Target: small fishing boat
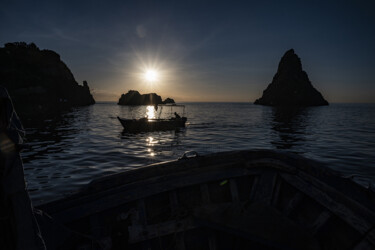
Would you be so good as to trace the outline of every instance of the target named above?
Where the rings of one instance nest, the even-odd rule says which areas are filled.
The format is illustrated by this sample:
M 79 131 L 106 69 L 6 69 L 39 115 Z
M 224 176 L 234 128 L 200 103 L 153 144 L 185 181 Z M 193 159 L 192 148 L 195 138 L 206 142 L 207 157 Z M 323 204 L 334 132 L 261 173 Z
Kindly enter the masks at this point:
M 178 118 L 162 119 L 149 119 L 145 118 L 135 119 L 126 119 L 118 117 L 117 117 L 120 122 L 122 125 L 125 131 L 135 132 L 140 131 L 156 131 L 171 130 L 175 130 L 182 127 L 185 127 L 185 122 L 186 124 L 187 118 L 185 117 Z
M 104 177 L 92 182 L 81 191 L 70 197 L 43 205 L 38 208 L 51 215 L 50 221 L 44 216 L 37 217 L 48 249 L 236 249 L 375 249 L 375 195 L 373 191 L 365 188 L 319 163 L 297 155 L 265 150 L 223 152 L 200 156 L 196 154 L 185 155 L 178 160 L 150 165 L 133 170 Z M 55 224 L 61 225 L 57 230 Z
M 168 107 L 171 108 L 171 114 L 174 107 L 175 108 L 178 107 L 183 108 L 183 115 L 185 112 L 185 105 L 180 105 L 172 104 L 174 105 L 167 104 L 169 105 L 159 105 L 156 107 L 160 107 L 159 112 L 158 118 L 148 119 L 150 118 L 128 119 L 117 117 L 126 132 L 144 132 L 155 131 L 176 130 L 185 127 L 186 122 L 187 118 L 183 116 L 181 118 L 176 112 L 175 115 L 177 116 L 167 119 L 160 119 L 160 115 L 164 107 Z

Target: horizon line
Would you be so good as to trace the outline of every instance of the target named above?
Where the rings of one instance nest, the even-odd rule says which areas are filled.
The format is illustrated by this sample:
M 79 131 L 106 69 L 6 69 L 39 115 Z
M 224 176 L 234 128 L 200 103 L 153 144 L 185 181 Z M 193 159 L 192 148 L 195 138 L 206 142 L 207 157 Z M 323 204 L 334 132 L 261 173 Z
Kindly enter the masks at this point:
M 174 104 L 192 103 L 235 103 L 252 104 L 257 105 L 252 101 L 185 101 L 181 102 L 177 102 Z M 375 104 L 375 102 L 329 102 L 329 104 Z M 103 103 L 116 103 L 119 101 L 96 101 L 96 104 Z M 268 106 L 266 105 L 258 105 L 260 106 Z M 126 106 L 128 105 L 124 105 L 122 106 Z M 149 105 L 145 105 L 143 106 L 147 106 Z M 138 105 L 140 106 L 142 106 L 143 105 Z M 136 106 L 138 106 L 137 105 L 133 105 Z

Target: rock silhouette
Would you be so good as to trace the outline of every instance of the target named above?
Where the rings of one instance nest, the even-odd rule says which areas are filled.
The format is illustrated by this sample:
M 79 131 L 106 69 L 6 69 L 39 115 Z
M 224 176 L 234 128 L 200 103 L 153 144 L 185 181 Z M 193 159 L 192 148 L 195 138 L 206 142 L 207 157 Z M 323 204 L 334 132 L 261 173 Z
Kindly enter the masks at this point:
M 81 86 L 77 83 L 72 73 L 56 52 L 49 50 L 40 50 L 34 43 L 28 44 L 20 41 L 15 43 L 8 43 L 2 48 L 0 48 L 0 84 L 7 88 L 9 93 L 13 100 L 15 107 L 19 113 L 29 114 L 41 114 L 52 113 L 74 107 L 94 104 L 95 101 L 90 92 L 89 86 L 85 80 Z
M 262 97 L 256 100 L 255 104 L 274 106 L 315 106 L 328 105 L 328 102 L 323 97 L 320 92 L 313 87 L 306 72 L 302 68 L 301 61 L 292 48 L 285 53 L 280 62 L 276 73 L 272 81 L 264 91 Z
M 161 97 L 155 93 L 143 94 L 141 95 L 138 91 L 134 90 L 129 90 L 127 94 L 122 94 L 118 102 L 118 105 L 153 105 L 169 103 L 174 103 L 174 100 L 170 98 L 165 99 L 163 102 Z
M 167 98 L 161 103 L 166 104 L 174 104 L 175 103 L 174 99 L 170 98 Z

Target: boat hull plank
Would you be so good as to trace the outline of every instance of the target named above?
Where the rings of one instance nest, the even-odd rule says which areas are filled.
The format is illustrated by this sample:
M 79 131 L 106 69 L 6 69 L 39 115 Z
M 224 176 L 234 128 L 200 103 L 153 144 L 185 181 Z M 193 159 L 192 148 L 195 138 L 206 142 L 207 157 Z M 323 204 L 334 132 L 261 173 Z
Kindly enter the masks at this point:
M 311 234 L 307 233 L 301 226 L 295 223 L 275 209 L 271 207 L 262 201 L 258 201 L 251 204 L 243 203 L 234 203 L 223 206 L 218 206 L 204 207 L 197 213 L 196 217 L 200 224 L 216 230 L 227 232 L 252 241 L 258 242 L 269 247 L 278 249 L 320 249 L 318 243 Z
M 286 175 L 282 175 L 284 179 L 286 179 L 288 183 L 292 184 L 294 186 L 305 194 L 308 195 L 335 214 L 345 221 L 351 225 L 357 230 L 362 233 L 366 233 L 374 224 L 375 220 L 369 221 L 350 210 L 347 206 L 341 204 L 325 193 L 314 187 L 305 182 L 297 177 L 290 178 L 290 177 Z

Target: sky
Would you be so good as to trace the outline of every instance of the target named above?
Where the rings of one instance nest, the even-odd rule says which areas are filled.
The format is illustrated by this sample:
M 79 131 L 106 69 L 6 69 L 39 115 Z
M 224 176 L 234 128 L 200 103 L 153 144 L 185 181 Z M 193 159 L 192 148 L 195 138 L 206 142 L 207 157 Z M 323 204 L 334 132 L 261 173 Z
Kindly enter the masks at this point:
M 117 101 L 122 93 L 135 89 L 143 93 L 156 92 L 164 98 L 170 97 L 179 102 L 252 102 L 261 96 L 263 91 L 272 80 L 282 55 L 292 47 L 302 61 L 303 69 L 307 72 L 314 87 L 318 89 L 329 102 L 375 102 L 375 0 L 343 1 L 212 1 L 78 1 L 28 1 L 0 0 L 0 47 L 9 42 L 23 41 L 29 43 L 33 42 L 41 49 L 49 49 L 57 52 L 70 69 L 79 83 L 86 79 L 97 101 Z M 148 69 L 152 69 L 159 74 L 157 82 L 147 82 L 143 76 Z

